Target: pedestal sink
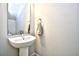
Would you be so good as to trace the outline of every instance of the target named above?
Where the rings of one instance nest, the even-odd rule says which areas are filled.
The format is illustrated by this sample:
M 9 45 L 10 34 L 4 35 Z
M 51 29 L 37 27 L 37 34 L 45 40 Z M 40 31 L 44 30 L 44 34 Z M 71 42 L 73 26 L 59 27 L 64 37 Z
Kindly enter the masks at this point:
M 28 56 L 28 50 L 29 46 L 33 44 L 36 38 L 34 36 L 30 35 L 25 35 L 23 36 L 11 37 L 8 38 L 9 41 L 11 45 L 15 48 L 19 48 L 19 56 Z

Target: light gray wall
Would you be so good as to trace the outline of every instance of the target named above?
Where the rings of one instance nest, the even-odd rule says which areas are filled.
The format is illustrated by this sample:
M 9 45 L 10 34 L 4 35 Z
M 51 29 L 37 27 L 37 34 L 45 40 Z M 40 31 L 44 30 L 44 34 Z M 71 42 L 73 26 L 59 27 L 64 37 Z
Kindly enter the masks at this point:
M 0 56 L 17 56 L 18 54 L 18 49 L 13 48 L 9 43 L 7 37 L 7 4 L 5 3 L 0 3 Z
M 71 4 L 65 3 L 65 4 L 63 3 L 59 4 L 55 4 L 51 3 L 53 4 L 49 3 L 51 4 L 36 4 L 35 7 L 35 20 L 37 21 L 38 18 L 41 18 L 43 22 L 43 26 L 44 32 L 43 36 L 41 38 L 37 36 L 36 45 L 36 52 L 40 54 L 41 55 L 48 55 L 55 56 L 53 55 L 58 56 L 56 55 L 60 56 L 59 55 L 63 56 L 64 55 L 69 56 L 78 55 L 79 57 L 79 4 L 69 3 Z

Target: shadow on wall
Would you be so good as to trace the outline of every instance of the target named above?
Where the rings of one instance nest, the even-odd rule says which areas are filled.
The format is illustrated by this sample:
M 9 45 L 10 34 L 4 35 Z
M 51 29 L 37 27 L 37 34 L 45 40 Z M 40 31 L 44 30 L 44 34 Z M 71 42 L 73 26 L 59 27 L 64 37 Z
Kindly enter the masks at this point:
M 44 35 L 39 37 L 40 43 L 42 47 L 45 47 L 45 36 Z
M 46 50 L 46 45 L 44 33 L 43 34 L 42 36 L 36 35 L 35 48 L 35 52 L 41 56 L 44 55 L 43 53 L 45 48 Z
M 38 46 L 45 47 L 45 39 L 44 32 L 43 30 L 43 35 L 39 36 L 41 35 L 36 35 L 36 43 Z

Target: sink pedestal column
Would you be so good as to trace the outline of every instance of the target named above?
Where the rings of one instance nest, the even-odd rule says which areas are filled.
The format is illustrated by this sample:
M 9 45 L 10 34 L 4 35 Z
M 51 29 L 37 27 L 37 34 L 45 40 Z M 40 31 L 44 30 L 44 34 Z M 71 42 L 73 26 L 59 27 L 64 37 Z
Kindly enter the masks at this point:
M 28 56 L 28 47 L 24 47 L 26 48 L 19 48 L 19 56 Z

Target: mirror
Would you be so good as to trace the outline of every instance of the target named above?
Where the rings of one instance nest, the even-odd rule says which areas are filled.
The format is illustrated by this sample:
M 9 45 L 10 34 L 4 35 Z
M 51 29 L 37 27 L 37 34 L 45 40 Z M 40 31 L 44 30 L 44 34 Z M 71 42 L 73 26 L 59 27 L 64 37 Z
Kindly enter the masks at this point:
M 30 4 L 26 3 L 8 3 L 8 32 L 7 30 L 8 34 L 9 35 L 13 35 L 25 33 L 30 33 Z

